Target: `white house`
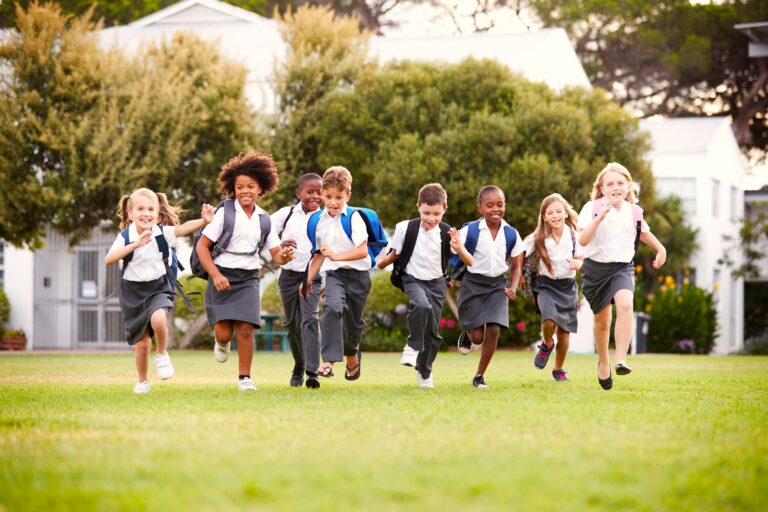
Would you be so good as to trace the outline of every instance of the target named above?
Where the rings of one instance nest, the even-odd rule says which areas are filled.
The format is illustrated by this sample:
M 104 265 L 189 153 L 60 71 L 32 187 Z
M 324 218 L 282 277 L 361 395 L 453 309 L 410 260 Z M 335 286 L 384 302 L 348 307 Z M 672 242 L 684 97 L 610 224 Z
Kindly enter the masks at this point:
M 714 290 L 717 302 L 719 330 L 713 352 L 721 354 L 737 351 L 743 347 L 743 313 L 744 309 L 743 280 L 733 276 L 730 269 L 716 263 L 733 244 L 725 241 L 726 236 L 736 236 L 738 232 L 738 221 L 744 217 L 744 197 L 743 182 L 746 174 L 743 159 L 727 118 L 719 117 L 698 118 L 652 119 L 641 121 L 640 126 L 651 134 L 653 148 L 650 155 L 659 195 L 678 195 L 681 199 L 690 223 L 699 230 L 698 238 L 699 248 L 690 262 L 697 286 Z M 740 251 L 732 251 L 729 256 L 738 265 L 744 261 Z

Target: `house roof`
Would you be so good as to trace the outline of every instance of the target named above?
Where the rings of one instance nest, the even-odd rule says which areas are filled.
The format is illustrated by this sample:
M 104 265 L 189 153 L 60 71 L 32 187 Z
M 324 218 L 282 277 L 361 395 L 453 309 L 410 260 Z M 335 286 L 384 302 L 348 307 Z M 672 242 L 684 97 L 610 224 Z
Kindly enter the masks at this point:
M 651 154 L 679 154 L 706 153 L 718 133 L 724 126 L 730 126 L 727 117 L 711 117 L 658 118 L 644 119 L 640 120 L 640 128 L 650 133 L 653 148 Z

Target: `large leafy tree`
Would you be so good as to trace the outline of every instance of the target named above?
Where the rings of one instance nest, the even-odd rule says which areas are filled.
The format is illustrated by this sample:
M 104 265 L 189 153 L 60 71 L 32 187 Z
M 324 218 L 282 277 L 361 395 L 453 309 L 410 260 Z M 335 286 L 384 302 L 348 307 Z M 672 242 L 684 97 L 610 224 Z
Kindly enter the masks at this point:
M 255 138 L 252 117 L 243 96 L 245 70 L 224 62 L 208 44 L 185 34 L 162 46 L 150 47 L 134 58 L 100 48 L 97 25 L 87 15 L 73 18 L 63 14 L 58 6 L 33 4 L 28 10 L 16 9 L 17 25 L 0 48 L 0 67 L 5 70 L 0 81 L 0 188 L 7 191 L 0 200 L 0 237 L 17 245 L 41 246 L 47 225 L 69 236 L 73 244 L 104 219 L 114 218 L 114 207 L 120 195 L 140 185 L 167 192 L 174 198 L 192 200 L 195 207 L 215 191 L 216 169 L 224 159 L 246 148 Z

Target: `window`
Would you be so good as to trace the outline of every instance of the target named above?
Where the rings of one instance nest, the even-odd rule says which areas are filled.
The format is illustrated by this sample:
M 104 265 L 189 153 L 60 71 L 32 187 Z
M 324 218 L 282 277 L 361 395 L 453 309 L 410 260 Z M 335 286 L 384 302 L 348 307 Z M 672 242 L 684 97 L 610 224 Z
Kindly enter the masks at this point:
M 739 197 L 739 191 L 737 187 L 731 185 L 731 220 L 738 220 L 741 216 L 741 211 Z
M 720 213 L 720 181 L 716 179 L 712 179 L 712 215 L 715 217 L 719 217 Z
M 682 204 L 683 211 L 689 215 L 696 215 L 696 178 L 660 178 L 656 180 L 658 194 L 662 197 L 668 197 L 674 195 L 680 197 Z

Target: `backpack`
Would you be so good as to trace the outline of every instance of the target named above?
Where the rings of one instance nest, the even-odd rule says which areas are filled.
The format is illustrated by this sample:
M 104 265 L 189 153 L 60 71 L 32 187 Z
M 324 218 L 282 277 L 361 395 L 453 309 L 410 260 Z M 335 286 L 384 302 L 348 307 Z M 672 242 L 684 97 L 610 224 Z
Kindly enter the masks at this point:
M 413 252 L 422 219 L 418 218 L 408 221 L 401 252 L 398 258 L 393 264 L 393 268 L 390 277 L 390 282 L 396 287 L 404 291 L 402 277 Z M 439 225 L 441 240 L 441 262 L 443 275 L 447 270 L 450 254 L 450 237 L 448 233 L 450 226 L 442 221 Z
M 520 289 L 521 293 L 524 297 L 529 298 L 534 296 L 533 288 L 533 284 L 538 273 L 538 262 L 535 256 L 535 246 L 531 253 L 525 256 L 522 271 L 524 285 Z M 576 238 L 575 231 L 569 227 L 572 243 L 572 257 L 575 258 L 576 246 Z
M 464 223 L 461 228 L 468 226 L 467 236 L 464 244 L 466 249 L 470 254 L 474 254 L 479 236 L 480 231 L 479 227 L 481 219 L 475 221 Z M 466 267 L 458 254 L 452 254 L 450 258 L 449 263 L 452 269 L 452 279 L 460 282 L 466 270 Z M 510 226 L 506 224 L 503 226 L 506 243 L 506 253 L 505 260 L 509 258 L 510 254 L 516 243 L 517 239 L 516 231 Z
M 224 217 L 221 235 L 211 248 L 210 252 L 213 259 L 223 253 L 252 256 L 261 252 L 266 242 L 266 239 L 271 229 L 271 220 L 268 214 L 262 213 L 259 214 L 260 230 L 260 240 L 253 252 L 232 252 L 226 250 L 231 240 L 234 230 L 236 214 L 234 199 L 225 199 L 216 207 L 216 211 L 223 207 L 224 209 Z M 190 257 L 190 265 L 192 273 L 188 280 L 197 277 L 204 279 L 208 279 L 208 274 L 202 266 L 197 253 L 198 244 L 204 228 L 195 233 L 192 253 Z
M 375 266 L 375 259 L 387 244 L 387 236 L 375 211 L 367 208 L 348 206 L 349 215 L 341 214 L 341 221 L 342 228 L 350 240 L 352 239 L 351 217 L 355 212 L 359 213 L 365 224 L 368 236 L 367 246 L 368 252 L 371 262 L 371 267 Z M 316 254 L 318 251 L 316 244 L 316 229 L 321 216 L 325 209 L 321 209 L 312 214 L 307 225 L 307 235 L 312 244 L 312 254 Z
M 282 236 L 289 220 L 293 214 L 294 210 L 295 209 L 297 205 L 295 204 L 290 207 L 290 208 L 289 212 L 284 221 L 282 227 L 278 233 L 278 237 L 282 240 Z
M 166 271 L 166 275 L 174 293 L 181 296 L 190 311 L 195 311 L 195 309 L 186 293 L 177 279 L 179 270 L 184 270 L 183 266 L 179 261 L 175 248 L 170 248 L 162 232 L 162 225 L 161 227 L 161 233 L 154 237 L 161 254 Z M 109 298 L 114 295 L 122 284 L 124 274 L 133 257 L 134 252 L 132 251 L 122 259 L 121 279 L 120 284 L 113 294 Z M 120 232 L 126 246 L 130 245 L 129 232 L 129 227 L 127 227 Z
M 632 208 L 633 220 L 636 226 L 636 235 L 634 244 L 634 248 L 636 251 L 639 245 L 643 218 L 643 210 L 638 205 L 630 203 Z M 593 201 L 593 219 L 599 215 L 604 203 L 604 198 L 602 198 Z

